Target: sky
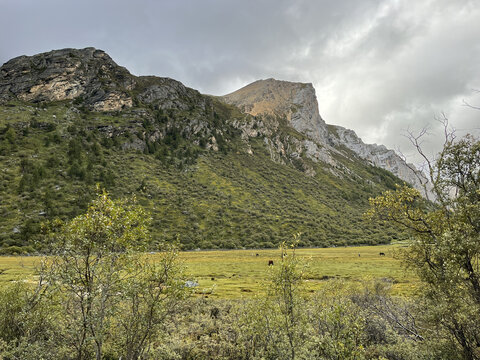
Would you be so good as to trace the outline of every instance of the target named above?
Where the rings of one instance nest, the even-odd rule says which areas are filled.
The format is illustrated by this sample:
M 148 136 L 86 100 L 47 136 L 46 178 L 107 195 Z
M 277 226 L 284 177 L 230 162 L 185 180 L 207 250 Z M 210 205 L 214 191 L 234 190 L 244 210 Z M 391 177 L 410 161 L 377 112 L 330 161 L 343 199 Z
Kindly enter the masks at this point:
M 404 154 L 411 162 L 420 163 L 405 134 L 409 131 L 416 133 L 423 128 L 429 129 L 423 145 L 428 155 L 432 157 L 442 144 L 442 124 L 438 120 L 445 116 L 459 136 L 469 133 L 480 134 L 480 110 L 465 105 L 480 107 L 480 0 L 474 0 L 251 0 L 32 0 L 0 0 L 0 64 L 20 55 L 30 55 L 55 49 L 94 47 L 104 50 L 120 65 L 124 66 L 136 75 L 154 75 L 173 78 L 201 92 L 216 95 L 226 94 L 259 79 L 273 78 L 283 80 L 312 83 L 316 90 L 320 113 L 326 122 L 352 129 L 367 143 L 383 144 Z

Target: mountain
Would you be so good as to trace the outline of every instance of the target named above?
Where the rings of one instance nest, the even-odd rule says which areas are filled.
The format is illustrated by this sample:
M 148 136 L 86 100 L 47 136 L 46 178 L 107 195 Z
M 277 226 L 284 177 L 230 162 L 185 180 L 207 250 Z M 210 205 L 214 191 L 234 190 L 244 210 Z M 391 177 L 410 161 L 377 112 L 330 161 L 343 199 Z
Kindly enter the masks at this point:
M 337 127 L 327 126 L 319 114 L 314 89 L 310 84 L 281 82 L 271 79 L 257 82 L 225 97 L 206 96 L 172 79 L 152 76 L 134 76 L 113 61 L 105 52 L 93 48 L 56 50 L 32 56 L 23 56 L 10 60 L 0 68 L 0 228 L 0 252 L 42 250 L 41 223 L 57 218 L 67 220 L 83 212 L 95 194 L 97 182 L 115 197 L 136 196 L 138 203 L 152 214 L 151 230 L 153 241 L 178 240 L 184 249 L 207 248 L 242 248 L 273 247 L 301 231 L 301 246 L 321 246 L 386 243 L 405 236 L 400 230 L 364 222 L 363 213 L 368 207 L 368 199 L 402 181 L 350 147 Z
M 57 50 L 29 57 L 21 56 L 13 59 L 4 64 L 0 70 L 0 101 L 4 102 L 13 99 L 34 103 L 71 100 L 75 99 L 76 103 L 87 106 L 91 110 L 105 112 L 132 108 L 135 101 L 140 101 L 146 104 L 155 104 L 158 108 L 184 110 L 191 106 L 205 107 L 204 98 L 197 91 L 187 88 L 177 81 L 167 78 L 150 77 L 146 76 L 136 77 L 132 75 L 123 67 L 118 66 L 105 52 L 92 48 L 86 48 L 81 50 L 73 49 Z
M 347 129 L 340 126 L 333 125 L 329 125 L 329 141 L 335 146 L 345 146 L 361 158 L 366 160 L 370 163 L 386 170 L 392 173 L 404 181 L 417 189 L 426 197 L 430 199 L 434 199 L 431 187 L 425 175 L 412 164 L 408 163 L 393 150 L 387 149 L 384 145 L 370 144 L 365 144 L 356 134 L 353 130 Z
M 285 116 L 289 126 L 301 133 L 303 133 L 318 143 L 324 143 L 327 139 L 328 129 L 318 110 L 318 104 L 312 84 L 296 83 L 271 79 L 259 80 L 223 97 L 226 102 L 235 105 L 246 113 L 253 115 L 268 114 L 276 116 Z
M 315 90 L 311 83 L 298 83 L 269 79 L 256 81 L 234 92 L 222 97 L 225 102 L 238 106 L 244 112 L 256 116 L 262 114 L 274 115 L 278 117 L 284 117 L 288 125 L 306 136 L 310 141 L 303 141 L 303 147 L 308 157 L 312 147 L 323 147 L 318 156 L 309 156 L 313 160 L 323 161 L 333 164 L 332 155 L 339 152 L 346 156 L 344 149 L 348 149 L 361 159 L 368 161 L 372 165 L 385 169 L 416 188 L 426 195 L 430 195 L 429 189 L 425 190 L 424 186 L 426 182 L 426 177 L 411 164 L 407 164 L 398 154 L 382 145 L 366 144 L 358 137 L 354 131 L 335 125 L 327 125 L 320 115 Z

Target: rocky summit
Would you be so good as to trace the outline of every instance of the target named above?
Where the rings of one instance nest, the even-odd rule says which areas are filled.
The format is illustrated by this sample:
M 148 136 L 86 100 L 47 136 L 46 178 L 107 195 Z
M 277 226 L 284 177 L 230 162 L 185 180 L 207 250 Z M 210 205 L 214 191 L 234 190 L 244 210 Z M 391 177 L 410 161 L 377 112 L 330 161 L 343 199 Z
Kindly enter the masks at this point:
M 334 164 L 332 154 L 339 152 L 344 152 L 344 147 L 350 150 L 359 158 L 365 160 L 374 165 L 389 171 L 419 190 L 426 196 L 431 195 L 425 176 L 411 164 L 407 164 L 395 151 L 388 149 L 383 145 L 365 144 L 356 134 L 353 130 L 346 129 L 340 126 L 332 125 L 328 126 L 319 114 L 318 104 L 315 90 L 311 83 L 300 83 L 275 80 L 270 78 L 266 80 L 258 80 L 234 92 L 222 97 L 225 102 L 238 106 L 244 112 L 252 115 L 267 114 L 285 118 L 289 126 L 306 136 L 309 140 L 304 140 L 300 146 L 310 159 Z
M 257 81 L 233 93 L 220 97 L 204 95 L 173 79 L 153 76 L 135 76 L 112 60 L 105 52 L 93 48 L 56 50 L 32 56 L 20 56 L 5 63 L 0 69 L 0 231 L 0 253 L 31 251 L 33 244 L 42 251 L 41 224 L 56 218 L 67 220 L 85 211 L 99 184 L 117 198 L 136 196 L 138 203 L 151 214 L 150 230 L 154 241 L 178 240 L 184 249 L 209 248 L 246 248 L 273 247 L 301 231 L 301 246 L 321 246 L 386 243 L 405 236 L 398 228 L 386 228 L 363 221 L 363 214 L 368 208 L 368 199 L 405 181 L 417 186 L 415 172 L 394 152 L 381 146 L 364 144 L 353 131 L 326 124 L 319 113 L 315 90 L 311 84 L 295 83 L 270 79 Z
M 77 100 L 77 103 L 87 106 L 92 110 L 99 111 L 119 111 L 133 106 L 133 100 L 137 99 L 149 104 L 158 104 L 162 109 L 183 108 L 188 106 L 182 99 L 188 98 L 190 102 L 200 99 L 198 92 L 187 88 L 177 81 L 168 78 L 150 77 L 146 76 L 136 77 L 130 74 L 128 70 L 116 64 L 104 51 L 93 48 L 69 49 L 57 50 L 32 56 L 20 56 L 9 61 L 0 68 L 0 101 L 4 102 L 13 99 L 34 103 L 49 101 Z
M 105 52 L 90 47 L 82 50 L 68 49 L 48 52 L 30 57 L 22 56 L 15 58 L 3 65 L 0 72 L 0 97 L 3 101 L 13 98 L 29 102 L 52 101 L 59 101 L 83 97 L 86 103 L 96 110 L 102 111 L 119 110 L 123 108 L 132 106 L 132 99 L 125 90 L 131 90 L 134 85 L 133 78 L 126 69 L 118 66 L 113 61 Z
M 104 51 L 93 48 L 58 50 L 32 56 L 20 56 L 5 63 L 0 70 L 0 101 L 5 102 L 12 98 L 28 102 L 76 100 L 96 111 L 119 111 L 126 108 L 132 108 L 134 100 L 149 104 L 157 104 L 163 109 L 185 109 L 191 106 L 191 100 L 198 105 L 203 106 L 202 99 L 197 92 L 172 79 L 153 77 L 136 77 L 130 74 L 127 69 L 116 64 Z M 305 135 L 309 139 L 289 145 L 294 148 L 293 156 L 304 153 L 312 160 L 333 164 L 332 152 L 339 151 L 342 145 L 348 148 L 361 158 L 389 171 L 422 191 L 425 179 L 411 164 L 407 164 L 392 150 L 387 149 L 381 145 L 364 144 L 354 131 L 337 126 L 331 127 L 331 132 L 319 113 L 315 90 L 311 83 L 299 83 L 270 79 L 256 81 L 232 93 L 225 95 L 221 99 L 240 108 L 243 112 L 253 115 L 267 114 L 276 117 L 284 117 L 290 127 Z M 286 155 L 285 145 L 276 140 L 271 143 L 272 155 Z M 238 127 L 245 129 L 245 124 L 237 124 Z
M 317 98 L 312 84 L 287 82 L 288 81 L 281 81 L 270 78 L 266 80 L 259 80 L 223 97 L 226 102 L 237 106 L 245 112 L 252 115 L 267 114 L 278 116 L 284 116 L 292 128 L 308 136 L 313 140 L 319 143 L 326 143 L 328 130 L 324 121 L 319 114 Z

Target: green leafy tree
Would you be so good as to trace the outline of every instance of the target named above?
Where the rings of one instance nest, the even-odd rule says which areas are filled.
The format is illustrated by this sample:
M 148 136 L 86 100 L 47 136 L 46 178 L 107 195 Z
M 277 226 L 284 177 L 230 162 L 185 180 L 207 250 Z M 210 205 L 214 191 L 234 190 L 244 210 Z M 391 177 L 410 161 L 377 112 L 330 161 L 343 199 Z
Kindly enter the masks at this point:
M 335 289 L 334 296 L 323 293 L 319 293 L 315 298 L 313 315 L 314 319 L 314 325 L 312 353 L 312 358 L 334 360 L 338 359 L 359 360 L 365 359 L 365 354 L 364 347 L 365 339 L 364 332 L 365 320 L 359 308 L 339 289 Z
M 177 259 L 178 253 L 173 247 L 156 256 L 155 260 L 149 259 L 146 255 L 137 257 L 131 260 L 126 270 L 129 274 L 127 282 L 122 290 L 122 301 L 119 308 L 119 315 L 114 318 L 113 329 L 117 329 L 113 334 L 114 341 L 117 345 L 122 359 L 130 360 L 148 358 L 152 350 L 151 345 L 156 342 L 165 329 L 165 322 L 178 311 L 179 306 L 187 294 L 184 285 L 183 272 L 183 268 Z
M 304 358 L 307 339 L 307 321 L 305 309 L 306 301 L 303 295 L 304 285 L 304 267 L 302 262 L 295 254 L 295 248 L 298 242 L 298 236 L 291 243 L 283 242 L 280 246 L 281 259 L 271 268 L 270 281 L 267 287 L 267 296 L 263 298 L 248 304 L 240 317 L 240 326 L 239 330 L 241 341 L 245 348 L 245 358 L 294 359 Z
M 15 144 L 16 138 L 16 133 L 13 127 L 8 127 L 8 129 L 5 133 L 5 138 L 11 145 Z
M 152 351 L 161 344 L 161 333 L 166 326 L 167 318 L 175 312 L 186 294 L 183 284 L 182 268 L 179 264 L 175 248 L 170 246 L 154 256 L 143 253 L 149 242 L 148 228 L 149 216 L 132 200 L 111 200 L 106 192 L 102 192 L 91 204 L 87 212 L 64 224 L 60 221 L 50 222 L 47 239 L 53 255 L 45 258 L 38 270 L 38 281 L 36 285 L 20 282 L 0 286 L 0 359 L 90 359 L 121 358 L 131 360 L 152 357 Z
M 300 235 L 295 235 L 294 240 L 291 244 L 282 243 L 280 247 L 281 257 L 281 261 L 278 267 L 273 267 L 272 282 L 269 294 L 279 311 L 280 319 L 280 329 L 282 329 L 286 337 L 287 341 L 289 356 L 288 358 L 295 359 L 297 349 L 304 339 L 303 336 L 305 319 L 302 310 L 302 305 L 305 301 L 301 295 L 303 288 L 303 279 L 304 275 L 301 262 L 295 254 L 295 248 L 298 243 Z
M 115 313 L 121 298 L 122 287 L 128 276 L 125 269 L 134 251 L 142 248 L 148 238 L 147 226 L 148 217 L 141 208 L 122 201 L 113 202 L 104 191 L 93 201 L 86 214 L 77 217 L 63 227 L 60 232 L 54 233 L 55 256 L 51 258 L 48 275 L 51 283 L 56 285 L 58 291 L 63 295 L 65 328 L 72 345 L 76 350 L 76 359 L 89 359 L 92 345 L 97 359 L 102 359 L 103 346 L 108 329 L 109 320 Z
M 61 355 L 63 349 L 61 343 L 62 339 L 58 330 L 57 324 L 60 319 L 56 302 L 46 295 L 47 286 L 41 275 L 35 287 L 24 281 L 3 282 L 0 286 L 0 359 L 23 359 L 27 360 L 42 359 L 52 359 L 65 358 Z
M 455 348 L 460 348 L 463 359 L 480 359 L 480 268 L 478 263 L 480 255 L 480 141 L 469 135 L 457 141 L 452 133 L 446 132 L 446 140 L 443 148 L 435 161 L 430 161 L 424 154 L 420 145 L 420 137 L 412 137 L 412 142 L 426 161 L 430 182 L 435 199 L 434 203 L 429 202 L 422 197 L 419 191 L 406 186 L 399 186 L 396 191 L 387 191 L 383 195 L 370 200 L 371 208 L 368 213 L 371 218 L 403 225 L 410 230 L 413 236 L 412 243 L 404 255 L 405 261 L 419 276 L 425 285 L 426 316 L 435 330 L 424 335 L 433 337 L 439 334 L 452 345 L 451 354 L 458 353 Z

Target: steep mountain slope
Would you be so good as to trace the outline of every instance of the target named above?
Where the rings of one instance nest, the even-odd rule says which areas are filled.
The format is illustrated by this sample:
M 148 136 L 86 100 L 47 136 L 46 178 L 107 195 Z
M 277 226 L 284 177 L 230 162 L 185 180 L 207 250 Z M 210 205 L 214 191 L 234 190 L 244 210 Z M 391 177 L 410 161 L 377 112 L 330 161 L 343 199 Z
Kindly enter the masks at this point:
M 225 102 L 238 106 L 244 112 L 255 116 L 262 115 L 272 115 L 285 118 L 288 124 L 306 137 L 309 141 L 303 141 L 303 148 L 307 155 L 314 160 L 335 164 L 331 157 L 336 153 L 341 153 L 348 157 L 352 155 L 391 172 L 403 180 L 424 192 L 425 177 L 411 164 L 406 164 L 404 160 L 393 151 L 382 145 L 366 144 L 351 130 L 338 126 L 326 124 L 319 114 L 315 90 L 310 83 L 297 83 L 268 79 L 254 82 L 232 93 L 222 97 Z M 345 148 L 351 151 L 345 153 Z
M 384 243 L 403 236 L 401 232 L 366 223 L 361 219 L 369 198 L 401 181 L 390 173 L 354 157 L 349 149 L 331 151 L 333 146 L 312 140 L 294 121 L 323 124 L 320 117 L 299 116 L 292 110 L 291 117 L 283 116 L 281 100 L 266 114 L 248 115 L 214 97 L 205 96 L 172 79 L 153 77 L 136 77 L 117 65 L 102 51 L 89 48 L 81 50 L 69 49 L 13 59 L 0 68 L 0 234 L 1 252 L 19 250 L 15 246 L 35 245 L 41 231 L 40 223 L 57 217 L 66 220 L 84 211 L 98 183 L 116 197 L 136 195 L 140 204 L 152 213 L 152 233 L 155 241 L 179 239 L 184 249 L 210 248 L 271 247 L 301 231 L 303 246 L 317 246 Z M 312 99 L 305 103 L 300 98 L 296 103 L 297 109 L 314 108 Z
M 356 134 L 353 130 L 347 129 L 340 126 L 333 125 L 329 125 L 329 141 L 335 146 L 345 146 L 361 158 L 366 160 L 374 165 L 387 170 L 399 177 L 399 178 L 412 185 L 419 190 L 432 201 L 434 197 L 431 191 L 431 187 L 423 173 L 415 168 L 413 164 L 406 163 L 404 159 L 399 156 L 395 151 L 388 149 L 383 145 L 371 144 L 365 144 Z

